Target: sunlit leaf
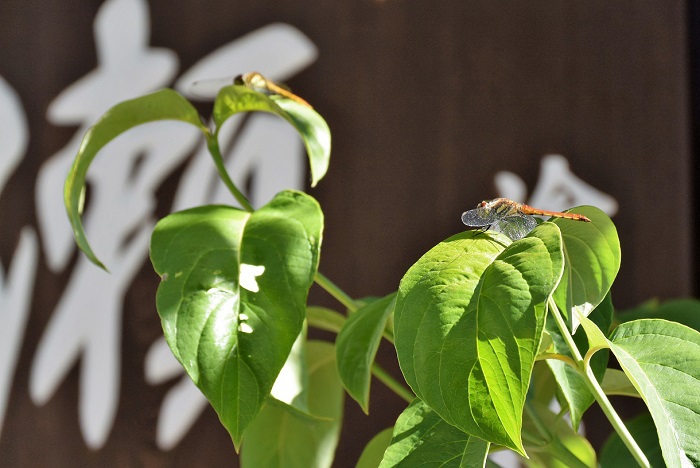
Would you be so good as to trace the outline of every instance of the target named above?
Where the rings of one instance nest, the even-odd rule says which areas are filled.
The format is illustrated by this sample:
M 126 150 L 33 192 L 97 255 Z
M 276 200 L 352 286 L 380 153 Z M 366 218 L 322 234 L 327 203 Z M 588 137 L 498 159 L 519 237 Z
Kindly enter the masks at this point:
M 308 376 L 308 387 L 304 392 L 308 394 L 309 414 L 319 417 L 315 419 L 286 410 L 282 405 L 267 404 L 250 425 L 244 434 L 241 458 L 241 464 L 244 468 L 249 467 L 281 468 L 286 467 L 324 468 L 332 466 L 335 450 L 340 434 L 343 405 L 343 392 L 337 375 L 333 347 L 329 342 L 309 341 L 306 349 Z
M 170 89 L 163 90 L 117 104 L 106 112 L 86 133 L 66 180 L 64 188 L 64 202 L 75 237 L 78 246 L 92 262 L 104 269 L 106 268 L 97 258 L 87 240 L 81 218 L 83 197 L 88 168 L 100 150 L 115 138 L 130 129 L 146 123 L 163 120 L 176 120 L 191 124 L 206 133 L 207 129 L 203 125 L 195 108 L 178 93 Z
M 567 318 L 572 333 L 578 329 L 578 321 L 572 311 L 575 307 L 582 315 L 587 316 L 602 302 L 609 290 L 619 270 L 621 259 L 620 245 L 615 226 L 607 215 L 597 208 L 589 206 L 581 206 L 570 211 L 587 216 L 593 222 L 587 223 L 561 219 L 556 219 L 552 221 L 560 227 L 565 258 L 565 271 L 554 295 L 555 302 Z
M 551 223 L 544 223 L 536 228 L 529 236 L 509 245 L 505 236 L 469 231 L 450 238 L 430 250 L 407 273 L 400 284 L 395 313 L 396 347 L 402 371 L 413 391 L 445 420 L 463 431 L 523 453 L 520 437 L 523 407 L 532 369 L 544 326 L 546 301 L 556 286 L 562 273 L 563 259 L 559 229 Z
M 700 386 L 700 333 L 681 324 L 658 319 L 643 319 L 621 324 L 616 328 L 608 343 L 624 372 L 646 403 L 656 426 L 666 466 L 691 467 L 700 465 L 700 399 L 697 391 Z M 581 317 L 582 326 L 595 330 L 595 326 L 585 317 Z
M 221 88 L 215 101 L 212 115 L 218 131 L 227 119 L 239 112 L 262 111 L 275 114 L 287 120 L 299 133 L 305 145 L 309 159 L 312 178 L 311 185 L 315 186 L 324 176 L 327 171 L 330 157 L 331 143 L 330 131 L 326 122 L 316 111 L 309 107 L 289 99 L 273 95 L 268 95 L 254 91 L 244 86 L 232 85 Z
M 195 383 L 207 397 L 237 446 L 245 429 L 259 411 L 302 328 L 307 294 L 317 269 L 323 220 L 317 201 L 302 192 L 286 191 L 277 195 L 271 202 L 252 214 L 227 206 L 206 206 L 172 214 L 157 223 L 151 242 L 151 260 L 161 280 L 156 300 L 166 339 L 172 351 Z
M 663 454 L 667 466 L 700 466 L 700 399 L 697 392 L 700 387 L 700 333 L 686 326 L 663 320 L 635 320 L 618 326 L 611 338 L 611 349 L 623 369 L 647 404 L 656 425 Z

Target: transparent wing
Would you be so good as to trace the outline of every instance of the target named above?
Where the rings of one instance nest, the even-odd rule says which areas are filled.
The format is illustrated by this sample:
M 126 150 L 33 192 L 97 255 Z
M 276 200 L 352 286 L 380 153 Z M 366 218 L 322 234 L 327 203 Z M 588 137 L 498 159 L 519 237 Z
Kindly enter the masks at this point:
M 192 99 L 209 100 L 214 100 L 222 87 L 235 83 L 233 77 L 209 79 L 195 81 L 188 86 L 184 93 L 188 97 Z
M 481 208 L 477 208 L 465 212 L 462 214 L 461 219 L 464 224 L 471 227 L 482 227 L 492 225 L 496 220 L 496 211 L 487 211 Z
M 515 241 L 524 237 L 532 231 L 537 225 L 536 221 L 532 216 L 521 214 L 516 214 L 498 220 L 492 224 L 491 229 L 498 232 L 501 232 L 510 238 Z

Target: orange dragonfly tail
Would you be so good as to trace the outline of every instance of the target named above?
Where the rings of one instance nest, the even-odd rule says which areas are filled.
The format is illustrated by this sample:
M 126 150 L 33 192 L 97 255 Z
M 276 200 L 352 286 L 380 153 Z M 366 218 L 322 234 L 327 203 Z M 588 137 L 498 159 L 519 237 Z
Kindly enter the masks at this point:
M 587 222 L 592 222 L 589 218 L 584 215 L 575 213 L 569 213 L 553 211 L 537 209 L 525 204 L 521 204 L 520 209 L 524 214 L 546 216 L 548 216 L 573 220 Z

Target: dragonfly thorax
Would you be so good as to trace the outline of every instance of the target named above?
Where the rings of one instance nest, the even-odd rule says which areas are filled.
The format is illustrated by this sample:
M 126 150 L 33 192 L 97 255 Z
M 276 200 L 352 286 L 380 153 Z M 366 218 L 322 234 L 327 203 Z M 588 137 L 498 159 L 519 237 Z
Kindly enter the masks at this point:
M 498 198 L 488 201 L 482 201 L 478 206 L 483 213 L 492 213 L 500 217 L 503 217 L 515 215 L 519 213 L 520 204 L 511 200 L 504 198 Z

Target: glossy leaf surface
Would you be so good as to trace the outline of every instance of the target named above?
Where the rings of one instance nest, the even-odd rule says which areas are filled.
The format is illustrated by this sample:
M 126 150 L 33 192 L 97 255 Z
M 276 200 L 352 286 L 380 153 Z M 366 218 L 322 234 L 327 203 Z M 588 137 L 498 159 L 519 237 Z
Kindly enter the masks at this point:
M 327 171 L 330 157 L 331 143 L 330 131 L 326 122 L 318 113 L 311 108 L 289 99 L 278 96 L 268 95 L 254 91 L 244 86 L 231 85 L 225 87 L 220 90 L 215 102 L 212 116 L 218 130 L 227 119 L 239 112 L 262 111 L 275 114 L 287 120 L 298 131 L 304 142 L 309 159 L 312 178 L 311 187 L 315 186 L 323 177 Z
M 544 223 L 536 228 L 529 236 L 509 245 L 506 237 L 488 232 L 466 232 L 448 239 L 427 252 L 405 275 L 400 285 L 395 312 L 395 328 L 396 346 L 402 371 L 413 391 L 444 419 L 465 432 L 523 453 L 520 437 L 523 406 L 534 362 L 544 328 L 546 303 L 561 277 L 563 262 L 559 229 L 551 223 Z
M 657 319 L 645 319 L 621 324 L 615 331 L 610 340 L 610 348 L 617 358 L 622 368 L 647 404 L 657 429 L 662 450 L 667 466 L 689 467 L 700 466 L 700 399 L 697 392 L 700 387 L 700 333 L 684 325 Z
M 156 272 L 162 277 L 156 300 L 166 339 L 175 356 L 212 404 L 236 445 L 240 443 L 243 432 L 259 411 L 302 328 L 307 293 L 317 269 L 322 229 L 322 214 L 316 200 L 300 192 L 286 191 L 280 193 L 269 203 L 252 214 L 227 206 L 206 206 L 172 214 L 157 223 L 151 242 L 151 259 Z
M 619 270 L 621 259 L 620 245 L 616 229 L 609 217 L 599 209 L 589 206 L 583 206 L 570 210 L 587 216 L 593 222 L 587 223 L 563 219 L 556 219 L 552 221 L 560 227 L 565 258 L 565 271 L 554 295 L 555 302 L 566 317 L 572 333 L 578 329 L 576 314 L 571 314 L 574 308 L 586 317 L 602 302 L 609 290 Z

